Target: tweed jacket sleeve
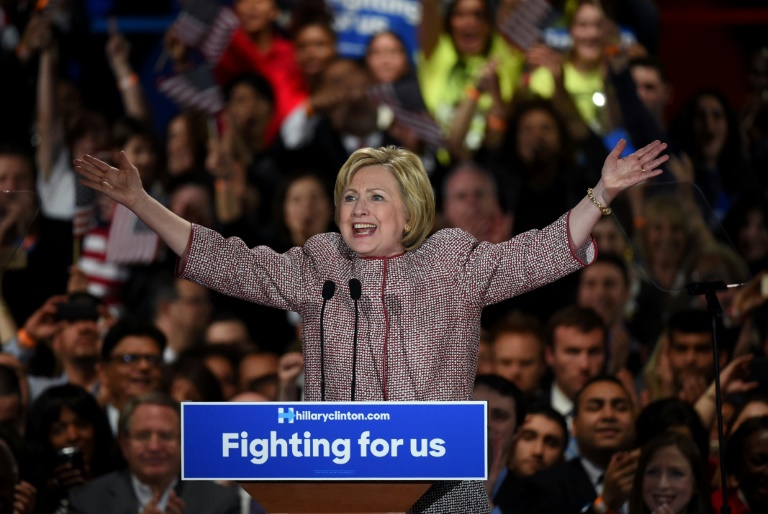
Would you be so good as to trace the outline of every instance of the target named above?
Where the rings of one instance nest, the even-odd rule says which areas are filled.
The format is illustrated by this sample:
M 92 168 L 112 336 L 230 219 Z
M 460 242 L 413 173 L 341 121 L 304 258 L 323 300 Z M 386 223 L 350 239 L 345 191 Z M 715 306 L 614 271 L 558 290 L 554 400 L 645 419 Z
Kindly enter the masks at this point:
M 515 237 L 508 241 L 497 244 L 474 241 L 472 250 L 465 255 L 463 288 L 468 298 L 476 299 L 481 307 L 496 303 L 531 290 L 554 281 L 591 263 L 596 256 L 597 250 L 592 237 L 575 252 L 571 252 L 568 227 L 569 211 L 552 224 L 540 230 L 530 230 Z
M 300 248 L 293 248 L 282 255 L 265 246 L 261 246 L 251 249 L 239 238 L 230 238 L 226 239 L 216 232 L 194 224 L 186 251 L 177 261 L 177 275 L 227 295 L 268 306 L 288 310 L 298 310 L 307 276 L 314 267 L 309 265 L 310 257 Z

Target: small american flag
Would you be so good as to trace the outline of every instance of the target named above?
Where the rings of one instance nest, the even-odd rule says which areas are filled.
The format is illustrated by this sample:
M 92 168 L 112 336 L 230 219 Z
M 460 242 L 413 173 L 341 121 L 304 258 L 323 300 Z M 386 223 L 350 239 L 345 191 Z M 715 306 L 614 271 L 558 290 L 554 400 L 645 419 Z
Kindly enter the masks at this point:
M 75 206 L 73 220 L 73 236 L 77 238 L 83 238 L 95 224 L 94 215 L 95 191 L 86 186 L 82 185 L 79 180 L 75 180 Z
M 510 42 L 522 50 L 526 50 L 540 41 L 543 28 L 550 24 L 555 13 L 548 0 L 521 0 L 498 20 L 498 29 Z
M 106 247 L 106 262 L 118 264 L 144 264 L 152 262 L 155 258 L 158 250 L 159 239 L 157 235 L 142 222 L 127 208 L 120 204 L 116 204 L 109 229 Z
M 205 39 L 200 47 L 201 51 L 207 60 L 212 63 L 216 63 L 229 44 L 235 31 L 239 26 L 239 20 L 234 12 L 230 9 L 226 7 L 221 7 L 218 14 L 214 20 L 207 37 Z
M 159 80 L 158 85 L 158 90 L 176 103 L 181 107 L 211 115 L 215 115 L 223 109 L 224 101 L 222 92 L 214 77 L 211 65 L 207 62 L 203 62 L 193 69 L 183 73 Z
M 399 84 L 383 84 L 375 86 L 369 89 L 368 94 L 374 100 L 389 107 L 392 111 L 396 121 L 409 128 L 425 142 L 436 147 L 442 145 L 443 141 L 442 131 L 436 122 L 427 111 L 420 97 L 416 98 L 412 93 L 409 83 Z M 414 85 L 418 87 L 414 79 Z
M 208 61 L 215 63 L 226 48 L 234 32 L 239 25 L 239 20 L 230 7 L 220 5 L 216 0 L 188 0 L 184 2 L 183 9 L 174 23 L 172 30 L 175 36 L 187 46 L 199 48 Z

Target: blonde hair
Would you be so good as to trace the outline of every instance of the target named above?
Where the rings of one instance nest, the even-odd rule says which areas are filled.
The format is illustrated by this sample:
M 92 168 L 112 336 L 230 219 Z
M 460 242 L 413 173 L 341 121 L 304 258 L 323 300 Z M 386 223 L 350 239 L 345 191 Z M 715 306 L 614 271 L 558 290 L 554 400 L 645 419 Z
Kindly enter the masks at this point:
M 350 156 L 338 173 L 334 191 L 335 220 L 338 226 L 340 212 L 339 207 L 344 190 L 349 184 L 355 172 L 365 167 L 374 166 L 381 166 L 389 171 L 398 183 L 405 211 L 406 225 L 401 242 L 406 251 L 415 250 L 420 246 L 433 228 L 435 216 L 435 204 L 434 193 L 427 174 L 419 157 L 407 150 L 393 146 L 377 148 L 363 148 L 356 151 Z

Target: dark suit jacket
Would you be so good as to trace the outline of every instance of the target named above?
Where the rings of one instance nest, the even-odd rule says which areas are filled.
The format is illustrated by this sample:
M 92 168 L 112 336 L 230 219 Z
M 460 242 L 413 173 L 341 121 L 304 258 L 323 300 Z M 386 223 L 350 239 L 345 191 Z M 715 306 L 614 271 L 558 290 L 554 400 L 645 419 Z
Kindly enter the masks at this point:
M 511 514 L 527 512 L 529 511 L 528 507 L 524 504 L 525 498 L 524 481 L 516 476 L 509 469 L 496 494 L 493 498 L 493 504 L 504 514 Z
M 578 458 L 576 458 L 534 475 L 528 479 L 523 487 L 526 503 L 531 514 L 578 514 L 582 512 L 593 512 L 591 508 L 582 510 L 594 501 L 597 495 L 590 479 Z
M 74 514 L 136 514 L 139 508 L 138 501 L 134 493 L 129 472 L 125 470 L 120 470 L 103 476 L 74 491 L 70 497 L 70 512 Z M 237 488 L 227 489 L 212 482 L 202 481 L 179 481 L 176 487 L 176 493 L 186 504 L 185 514 L 240 514 L 240 501 Z

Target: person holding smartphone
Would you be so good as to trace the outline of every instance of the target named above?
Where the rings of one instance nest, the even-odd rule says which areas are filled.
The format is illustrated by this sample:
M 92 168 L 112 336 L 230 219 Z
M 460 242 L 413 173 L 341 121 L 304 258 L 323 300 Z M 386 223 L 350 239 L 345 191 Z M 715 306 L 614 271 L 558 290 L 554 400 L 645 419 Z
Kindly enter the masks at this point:
M 57 512 L 68 505 L 68 496 L 73 489 L 117 468 L 122 461 L 106 417 L 93 396 L 80 387 L 70 384 L 47 388 L 31 406 L 25 436 L 34 454 L 38 469 L 38 485 L 37 512 L 45 514 Z

